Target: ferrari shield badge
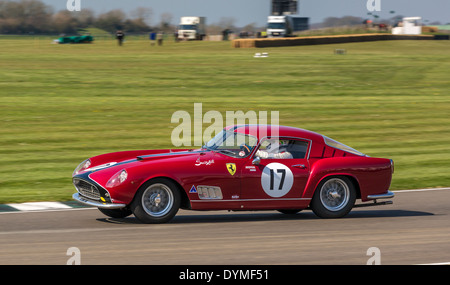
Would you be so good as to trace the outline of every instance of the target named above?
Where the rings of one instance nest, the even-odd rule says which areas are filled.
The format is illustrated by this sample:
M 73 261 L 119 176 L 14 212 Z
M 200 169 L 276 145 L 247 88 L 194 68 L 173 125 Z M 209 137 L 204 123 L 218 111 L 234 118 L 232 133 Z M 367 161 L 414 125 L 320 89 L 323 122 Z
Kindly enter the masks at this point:
M 226 165 L 228 172 L 232 175 L 234 175 L 236 172 L 236 167 L 235 163 L 226 163 Z

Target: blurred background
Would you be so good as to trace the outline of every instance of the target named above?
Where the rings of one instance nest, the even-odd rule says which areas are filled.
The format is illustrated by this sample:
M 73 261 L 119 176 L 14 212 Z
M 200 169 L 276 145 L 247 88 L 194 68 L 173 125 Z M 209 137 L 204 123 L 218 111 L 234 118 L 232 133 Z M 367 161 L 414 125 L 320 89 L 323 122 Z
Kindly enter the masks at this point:
M 202 103 L 203 113 L 214 110 L 225 116 L 226 111 L 279 111 L 280 124 L 309 129 L 333 138 L 370 156 L 391 158 L 396 162 L 392 190 L 450 186 L 450 82 L 447 77 L 450 70 L 450 40 L 412 40 L 240 49 L 232 47 L 231 40 L 241 38 L 262 38 L 276 36 L 268 33 L 270 17 L 282 16 L 286 26 L 288 15 L 303 18 L 303 29 L 291 32 L 290 37 L 371 33 L 391 34 L 393 28 L 402 28 L 404 17 L 421 17 L 411 25 L 420 29 L 421 35 L 449 36 L 449 1 L 381 1 L 381 11 L 369 11 L 364 0 L 326 1 L 196 0 L 188 1 L 81 1 L 81 11 L 67 11 L 67 1 L 34 0 L 0 1 L 0 203 L 70 200 L 74 189 L 71 182 L 71 175 L 76 166 L 86 158 L 115 151 L 173 147 L 170 140 L 172 131 L 178 124 L 171 123 L 172 114 L 181 109 L 193 115 L 194 103 Z M 121 46 L 117 40 L 117 31 L 126 34 Z M 184 20 L 191 22 L 192 29 L 181 30 Z M 263 52 L 269 56 L 256 58 L 254 54 Z

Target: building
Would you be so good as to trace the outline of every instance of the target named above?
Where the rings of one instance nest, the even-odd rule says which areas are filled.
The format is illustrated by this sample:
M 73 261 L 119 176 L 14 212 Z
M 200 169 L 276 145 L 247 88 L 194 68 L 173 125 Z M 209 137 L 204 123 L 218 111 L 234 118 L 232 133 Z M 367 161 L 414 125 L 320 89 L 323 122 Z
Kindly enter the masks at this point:
M 272 0 L 272 9 L 271 14 L 272 20 L 272 24 L 270 18 L 269 21 L 268 26 L 279 26 L 279 23 L 275 23 L 281 21 L 286 23 L 290 27 L 286 29 L 291 31 L 293 33 L 306 30 L 309 30 L 309 17 L 301 17 L 299 11 L 299 0 Z M 290 16 L 283 20 L 275 20 L 276 16 Z
M 282 15 L 293 15 L 298 14 L 298 0 L 272 0 L 272 8 L 271 15 L 277 16 Z

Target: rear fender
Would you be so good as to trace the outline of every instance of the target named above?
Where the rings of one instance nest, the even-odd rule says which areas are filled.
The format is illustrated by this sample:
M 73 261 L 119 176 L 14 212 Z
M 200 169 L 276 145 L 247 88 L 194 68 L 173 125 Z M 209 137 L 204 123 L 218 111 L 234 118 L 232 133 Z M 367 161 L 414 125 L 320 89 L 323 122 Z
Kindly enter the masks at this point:
M 359 191 L 358 195 L 363 201 L 367 201 L 367 195 L 383 193 L 389 189 L 391 178 L 391 165 L 390 160 L 381 158 L 359 157 L 334 157 L 319 160 L 312 165 L 310 176 L 303 194 L 303 198 L 312 198 L 317 187 L 322 180 L 331 176 L 348 176 L 354 183 L 355 188 Z

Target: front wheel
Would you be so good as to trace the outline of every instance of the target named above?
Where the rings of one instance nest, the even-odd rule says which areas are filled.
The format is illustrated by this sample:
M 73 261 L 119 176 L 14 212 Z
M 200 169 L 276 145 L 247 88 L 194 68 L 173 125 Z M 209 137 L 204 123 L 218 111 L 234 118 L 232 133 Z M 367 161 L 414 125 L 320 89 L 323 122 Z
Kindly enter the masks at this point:
M 167 179 L 154 179 L 142 186 L 138 191 L 134 200 L 131 205 L 132 212 L 136 217 L 139 220 L 144 223 L 165 223 L 172 219 L 177 213 L 180 206 L 181 197 L 177 186 L 175 183 Z
M 311 208 L 316 215 L 322 218 L 339 218 L 348 214 L 353 207 L 356 200 L 356 192 L 353 184 L 348 177 L 330 177 L 325 179 L 320 183 L 315 192 L 311 204 Z

